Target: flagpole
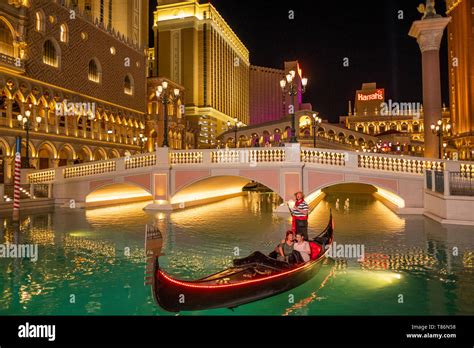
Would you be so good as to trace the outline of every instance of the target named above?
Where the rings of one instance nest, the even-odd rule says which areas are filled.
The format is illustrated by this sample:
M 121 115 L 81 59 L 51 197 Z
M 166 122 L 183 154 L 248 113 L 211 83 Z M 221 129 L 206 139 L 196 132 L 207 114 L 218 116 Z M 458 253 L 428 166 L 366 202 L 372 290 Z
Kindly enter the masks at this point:
M 14 169 L 14 189 L 13 212 L 13 221 L 18 223 L 20 215 L 20 201 L 21 167 L 21 137 L 17 137 L 16 142 L 16 149 Z

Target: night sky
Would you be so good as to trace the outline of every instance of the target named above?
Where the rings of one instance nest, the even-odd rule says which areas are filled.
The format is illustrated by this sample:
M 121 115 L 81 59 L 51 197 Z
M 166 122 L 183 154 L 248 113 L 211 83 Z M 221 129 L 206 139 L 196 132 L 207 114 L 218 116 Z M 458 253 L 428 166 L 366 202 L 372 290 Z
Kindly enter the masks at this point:
M 422 89 L 421 54 L 416 40 L 407 35 L 413 21 L 420 19 L 422 15 L 417 11 L 418 4 L 424 1 L 402 0 L 367 0 L 355 1 L 343 0 L 339 1 L 301 0 L 288 2 L 263 0 L 210 0 L 249 50 L 251 64 L 276 68 L 283 68 L 283 62 L 297 59 L 309 81 L 308 89 L 302 101 L 312 103 L 313 109 L 318 111 L 332 122 L 337 122 L 340 115 L 347 115 L 348 100 L 354 102 L 356 90 L 360 88 L 363 82 L 377 82 L 377 86 L 385 89 L 386 100 L 390 99 L 401 102 L 422 102 Z M 440 56 L 441 64 L 443 100 L 449 106 L 447 66 L 447 33 L 445 32 Z M 445 15 L 444 1 L 437 1 L 436 5 L 438 13 Z M 348 56 L 350 67 L 343 67 L 343 58 Z M 295 12 L 295 20 L 289 20 L 288 14 L 291 9 Z M 156 8 L 156 0 L 150 0 L 151 11 Z M 398 19 L 398 13 L 402 9 L 404 19 Z

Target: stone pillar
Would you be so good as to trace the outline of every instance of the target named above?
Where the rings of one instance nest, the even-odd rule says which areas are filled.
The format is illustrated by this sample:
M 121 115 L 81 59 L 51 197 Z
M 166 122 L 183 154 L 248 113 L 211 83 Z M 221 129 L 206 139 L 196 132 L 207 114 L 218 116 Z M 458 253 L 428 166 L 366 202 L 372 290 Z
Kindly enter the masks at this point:
M 12 183 L 13 181 L 13 177 L 14 157 L 12 156 L 8 156 L 10 157 L 4 157 L 5 163 L 5 175 L 4 180 L 6 184 Z
M 417 39 L 422 55 L 423 94 L 424 118 L 424 144 L 425 148 L 424 157 L 435 158 L 439 157 L 439 141 L 438 136 L 432 133 L 430 126 L 442 118 L 441 85 L 440 74 L 439 50 L 445 28 L 452 18 L 438 17 L 419 20 L 414 22 L 410 30 L 409 35 Z
M 15 127 L 14 126 L 13 121 L 14 123 L 13 118 L 12 112 L 13 100 L 11 99 L 7 99 L 6 102 L 6 110 L 8 126 L 11 128 Z

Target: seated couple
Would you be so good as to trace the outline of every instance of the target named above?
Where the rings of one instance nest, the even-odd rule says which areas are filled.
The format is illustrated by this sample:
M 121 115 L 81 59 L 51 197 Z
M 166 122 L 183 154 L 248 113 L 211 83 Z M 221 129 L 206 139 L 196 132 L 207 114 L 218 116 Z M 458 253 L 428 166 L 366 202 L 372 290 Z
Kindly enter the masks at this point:
M 293 236 L 294 236 L 292 231 L 287 231 L 285 240 L 277 247 L 277 260 L 284 261 L 291 263 L 306 262 L 310 260 L 311 256 L 311 248 L 308 242 L 304 238 L 303 233 L 297 232 L 295 237 L 296 241 L 293 240 Z

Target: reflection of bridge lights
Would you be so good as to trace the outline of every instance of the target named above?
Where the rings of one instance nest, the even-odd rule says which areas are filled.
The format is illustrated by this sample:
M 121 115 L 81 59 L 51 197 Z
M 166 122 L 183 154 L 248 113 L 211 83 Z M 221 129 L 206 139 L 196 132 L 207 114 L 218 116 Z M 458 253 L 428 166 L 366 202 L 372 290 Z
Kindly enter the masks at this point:
M 474 254 L 472 251 L 468 251 L 464 253 L 463 258 L 463 263 L 464 267 L 469 268 L 473 268 L 474 266 Z

